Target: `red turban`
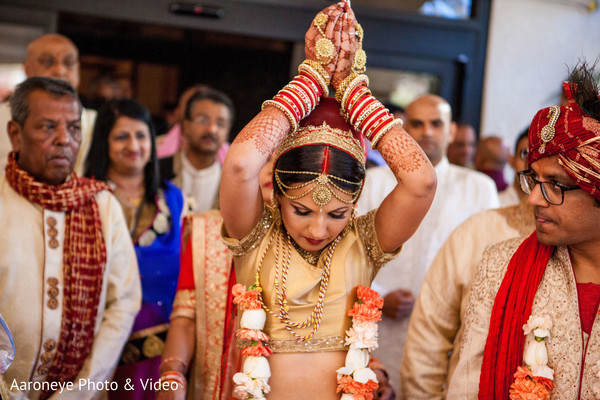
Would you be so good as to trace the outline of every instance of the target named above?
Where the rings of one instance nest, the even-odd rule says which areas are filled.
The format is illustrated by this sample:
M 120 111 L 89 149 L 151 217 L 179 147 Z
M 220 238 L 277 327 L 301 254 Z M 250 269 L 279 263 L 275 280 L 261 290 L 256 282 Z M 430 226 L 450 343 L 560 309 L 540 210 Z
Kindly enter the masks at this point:
M 600 201 L 600 121 L 589 116 L 574 100 L 574 94 L 569 83 L 564 82 L 563 87 L 569 102 L 567 106 L 555 106 L 542 109 L 535 115 L 529 129 L 529 153 L 528 160 L 530 164 L 544 157 L 557 156 L 559 162 L 578 185 L 596 199 Z

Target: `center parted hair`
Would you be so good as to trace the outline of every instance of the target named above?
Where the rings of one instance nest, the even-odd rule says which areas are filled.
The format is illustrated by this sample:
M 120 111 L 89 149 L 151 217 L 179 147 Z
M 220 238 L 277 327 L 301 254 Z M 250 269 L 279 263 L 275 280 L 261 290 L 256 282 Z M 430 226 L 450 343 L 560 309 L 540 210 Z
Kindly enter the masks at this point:
M 151 141 L 151 153 L 150 158 L 144 169 L 144 178 L 145 192 L 144 196 L 147 201 L 153 202 L 160 184 L 160 177 L 156 152 L 155 135 L 155 131 L 150 112 L 141 104 L 134 100 L 128 99 L 120 99 L 111 101 L 103 105 L 98 112 L 95 123 L 92 141 L 86 162 L 84 176 L 94 178 L 98 180 L 106 181 L 110 163 L 109 152 L 109 135 L 119 118 L 123 116 L 145 123 L 149 129 Z

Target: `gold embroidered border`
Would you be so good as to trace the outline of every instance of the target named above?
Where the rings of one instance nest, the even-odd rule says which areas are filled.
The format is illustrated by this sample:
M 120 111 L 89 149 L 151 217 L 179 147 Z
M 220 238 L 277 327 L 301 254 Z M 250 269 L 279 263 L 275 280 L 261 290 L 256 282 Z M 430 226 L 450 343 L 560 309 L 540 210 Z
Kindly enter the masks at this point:
M 270 340 L 265 346 L 272 349 L 274 353 L 287 353 L 310 352 L 333 351 L 348 350 L 344 343 L 345 340 L 343 336 L 331 336 L 333 337 L 328 337 L 316 339 L 306 342 L 300 342 L 296 340 Z M 243 348 L 251 345 L 251 341 L 236 338 L 236 344 L 238 348 Z
M 386 253 L 381 249 L 375 228 L 375 217 L 377 209 L 369 211 L 368 213 L 357 218 L 356 222 L 359 236 L 363 242 L 367 251 L 367 254 L 377 270 L 385 264 L 395 258 L 400 252 L 402 247 L 391 253 Z
M 195 292 L 194 289 L 183 289 L 177 291 L 175 297 L 173 304 L 173 309 L 181 307 L 188 308 L 195 308 L 196 304 Z
M 259 245 L 273 223 L 273 217 L 269 209 L 265 206 L 264 210 L 258 223 L 248 235 L 239 241 L 233 241 L 230 239 L 224 239 L 226 245 L 234 256 L 243 256 Z M 223 238 L 227 238 L 229 236 L 226 231 L 224 225 L 221 227 L 221 234 Z

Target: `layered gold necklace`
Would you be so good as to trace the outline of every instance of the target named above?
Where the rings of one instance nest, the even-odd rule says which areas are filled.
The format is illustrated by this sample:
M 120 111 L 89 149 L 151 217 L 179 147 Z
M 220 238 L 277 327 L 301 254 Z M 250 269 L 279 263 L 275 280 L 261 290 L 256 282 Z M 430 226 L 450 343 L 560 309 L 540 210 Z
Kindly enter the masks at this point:
M 255 285 L 262 289 L 259 298 L 263 307 L 267 312 L 281 321 L 289 332 L 300 342 L 310 341 L 318 329 L 322 321 L 325 297 L 329 281 L 331 264 L 335 249 L 342 236 L 341 234 L 329 245 L 324 263 L 317 302 L 313 310 L 307 319 L 302 322 L 296 322 L 292 321 L 289 315 L 289 307 L 287 301 L 287 279 L 291 262 L 291 257 L 293 245 L 289 233 L 283 232 L 283 228 L 280 226 L 274 229 L 265 248 L 257 267 L 255 281 Z M 262 291 L 264 289 L 260 281 L 260 273 L 266 255 L 275 238 L 275 278 L 274 284 L 279 312 L 275 313 L 266 305 L 262 297 Z M 311 332 L 305 335 L 301 335 L 295 332 L 294 328 L 302 329 L 312 327 Z M 317 257 L 318 262 L 318 256 L 312 255 L 313 257 Z

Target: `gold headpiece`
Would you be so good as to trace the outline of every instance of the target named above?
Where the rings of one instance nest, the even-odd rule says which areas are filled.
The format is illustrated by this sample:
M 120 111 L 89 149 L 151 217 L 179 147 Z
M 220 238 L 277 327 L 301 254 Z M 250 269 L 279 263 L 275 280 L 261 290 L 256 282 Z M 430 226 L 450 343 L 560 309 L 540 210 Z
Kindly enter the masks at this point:
M 352 132 L 336 128 L 332 128 L 325 121 L 319 126 L 310 125 L 302 127 L 296 132 L 287 136 L 281 144 L 278 149 L 275 156 L 276 161 L 281 155 L 295 148 L 308 145 L 322 144 L 331 146 L 339 149 L 349 154 L 361 163 L 364 168 L 366 160 L 365 151 L 360 141 L 353 136 Z
M 274 169 L 275 180 L 282 193 L 290 199 L 294 200 L 312 193 L 312 199 L 321 209 L 334 197 L 347 204 L 352 204 L 357 200 L 362 189 L 363 181 L 352 182 L 328 173 L 324 171 L 320 172 L 304 171 L 293 171 Z M 325 121 L 319 126 L 310 125 L 303 127 L 295 133 L 287 137 L 279 147 L 275 157 L 276 160 L 290 150 L 307 145 L 316 145 L 320 144 L 334 147 L 347 153 L 360 162 L 365 167 L 365 153 L 360 141 L 353 136 L 352 132 L 330 127 Z M 316 176 L 312 180 L 293 185 L 285 185 L 280 178 L 280 174 L 300 174 Z M 294 196 L 289 195 L 287 191 L 306 187 L 314 183 L 314 185 L 301 194 Z M 342 182 L 358 186 L 357 190 L 351 191 L 343 189 L 334 181 Z M 335 190 L 351 196 L 350 200 L 342 199 Z

